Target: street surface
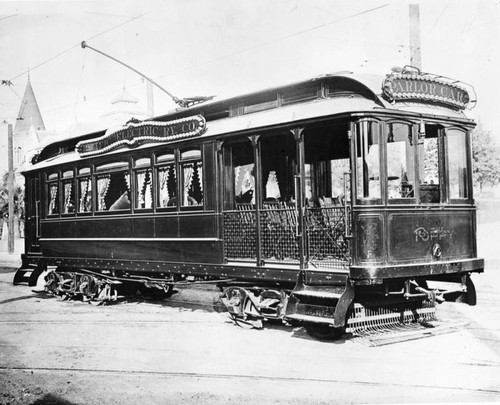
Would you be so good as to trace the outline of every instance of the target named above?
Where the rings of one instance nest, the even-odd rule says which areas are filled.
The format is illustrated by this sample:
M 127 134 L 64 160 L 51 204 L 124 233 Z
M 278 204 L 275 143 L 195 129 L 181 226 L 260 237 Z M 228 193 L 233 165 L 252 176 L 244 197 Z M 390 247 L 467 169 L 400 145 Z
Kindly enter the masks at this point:
M 462 304 L 446 303 L 439 307 L 439 321 L 467 321 L 468 325 L 450 333 L 372 348 L 365 339 L 344 339 L 337 342 L 322 342 L 311 339 L 303 329 L 270 324 L 263 330 L 245 330 L 233 325 L 226 314 L 213 311 L 213 302 L 218 293 L 215 288 L 206 286 L 181 290 L 168 301 L 147 301 L 140 298 L 112 306 L 98 307 L 82 302 L 61 300 L 32 292 L 29 286 L 11 286 L 13 272 L 3 272 L 0 280 L 0 404 L 84 404 L 253 403 L 301 404 L 306 403 L 418 403 L 500 402 L 500 336 L 498 304 L 494 301 L 495 287 L 479 274 L 479 306 L 469 307 Z
M 373 347 L 367 338 L 347 338 L 334 342 L 323 342 L 312 339 L 300 328 L 269 324 L 262 330 L 246 330 L 233 325 L 225 313 L 215 312 L 213 304 L 219 292 L 210 286 L 181 289 L 167 301 L 149 301 L 138 298 L 115 305 L 100 307 L 77 301 L 64 301 L 34 292 L 27 285 L 13 286 L 11 281 L 20 256 L 0 255 L 0 404 L 223 404 L 442 403 L 500 403 L 500 307 L 498 300 L 500 277 L 500 252 L 493 237 L 500 222 L 480 225 L 478 238 L 479 256 L 487 258 L 486 273 L 473 275 L 478 297 L 478 305 L 473 307 L 455 303 L 444 303 L 438 307 L 439 324 L 452 327 L 428 337 Z

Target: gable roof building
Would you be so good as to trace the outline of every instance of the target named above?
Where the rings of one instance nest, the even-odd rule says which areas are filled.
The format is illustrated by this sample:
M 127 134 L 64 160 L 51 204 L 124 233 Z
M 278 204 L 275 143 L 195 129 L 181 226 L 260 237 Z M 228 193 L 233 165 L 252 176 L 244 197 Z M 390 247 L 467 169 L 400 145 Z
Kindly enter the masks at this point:
M 41 139 L 40 135 L 46 131 L 45 125 L 37 102 L 29 76 L 14 127 L 13 133 L 14 161 L 14 168 L 18 169 L 39 146 Z
M 30 80 L 29 76 L 26 87 L 14 128 L 14 134 L 24 133 L 28 133 L 32 124 L 37 131 L 44 131 L 45 127 L 35 95 Z

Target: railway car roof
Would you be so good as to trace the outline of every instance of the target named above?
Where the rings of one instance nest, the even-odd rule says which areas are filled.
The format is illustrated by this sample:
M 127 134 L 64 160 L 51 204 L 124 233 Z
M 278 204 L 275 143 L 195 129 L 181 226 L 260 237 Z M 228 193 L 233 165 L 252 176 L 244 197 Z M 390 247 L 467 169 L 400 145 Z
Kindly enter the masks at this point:
M 216 101 L 207 102 L 184 109 L 178 109 L 150 120 L 163 122 L 200 114 L 204 115 L 207 121 L 207 127 L 201 138 L 207 138 L 229 134 L 250 132 L 258 128 L 271 128 L 294 123 L 303 123 L 342 114 L 378 112 L 386 111 L 395 113 L 400 112 L 422 115 L 444 116 L 461 121 L 468 121 L 462 111 L 433 104 L 406 102 L 389 103 L 382 95 L 382 84 L 385 76 L 375 75 L 362 75 L 343 72 L 319 76 L 308 80 Z M 47 167 L 83 160 L 75 150 L 76 144 L 81 141 L 96 138 L 105 134 L 104 130 L 58 141 L 45 146 L 35 160 L 35 164 L 24 168 L 23 172 L 28 172 Z M 315 85 L 320 86 L 328 84 L 332 90 L 328 92 L 326 97 L 315 97 L 304 100 L 299 99 L 286 105 L 281 105 L 269 103 L 266 109 L 266 100 L 271 96 L 290 92 L 299 91 Z M 254 112 L 234 112 L 230 115 L 230 110 L 252 103 L 257 104 L 260 100 L 264 100 L 262 107 Z M 167 144 L 164 142 L 141 145 L 137 149 L 147 149 Z M 107 155 L 122 153 L 124 149 L 118 149 L 107 153 Z M 174 143 L 179 141 L 167 142 Z

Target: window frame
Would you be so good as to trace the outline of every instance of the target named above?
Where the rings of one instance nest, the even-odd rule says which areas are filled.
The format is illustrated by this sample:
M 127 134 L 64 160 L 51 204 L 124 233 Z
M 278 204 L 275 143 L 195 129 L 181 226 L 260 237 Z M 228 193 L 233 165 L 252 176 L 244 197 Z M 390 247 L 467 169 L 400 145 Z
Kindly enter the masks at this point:
M 45 206 L 44 209 L 45 219 L 53 219 L 60 218 L 61 212 L 61 196 L 60 173 L 60 169 L 45 172 L 45 195 L 44 202 Z M 51 201 L 50 186 L 55 183 L 57 187 L 57 194 L 56 201 L 58 205 L 58 212 L 51 214 L 49 212 Z M 55 178 L 51 178 L 51 176 L 55 176 Z
M 352 121 L 351 126 L 352 135 L 351 168 L 352 173 L 351 178 L 351 191 L 355 205 L 381 205 L 385 202 L 386 186 L 386 182 L 380 180 L 386 178 L 385 151 L 384 142 L 382 142 L 381 135 L 383 128 L 383 121 L 372 117 L 364 117 L 357 120 Z M 380 191 L 380 197 L 358 197 L 358 171 L 357 167 L 358 137 L 361 135 L 357 132 L 360 125 L 365 122 L 374 125 L 378 132 L 378 138 L 379 151 L 378 156 Z
M 133 188 L 132 183 L 132 177 L 131 158 L 124 156 L 119 160 L 112 162 L 100 164 L 94 164 L 94 169 L 92 174 L 93 186 L 93 197 L 95 196 L 92 202 L 94 215 L 106 215 L 132 214 L 133 198 L 130 198 Z M 130 207 L 128 208 L 112 210 L 109 209 L 112 205 L 105 210 L 98 210 L 98 189 L 97 191 L 98 178 L 105 175 L 111 175 L 117 173 L 128 173 L 129 179 L 128 188 Z
M 92 216 L 95 212 L 94 208 L 95 194 L 95 182 L 93 176 L 93 171 L 91 165 L 87 165 L 85 166 L 76 167 L 76 176 L 75 176 L 77 188 L 76 197 L 77 202 L 76 211 L 76 216 Z M 79 211 L 81 198 L 80 191 L 80 180 L 85 178 L 89 178 L 90 182 L 91 189 L 90 190 L 91 199 L 90 210 L 88 211 Z M 88 173 L 83 171 L 88 168 Z
M 422 180 L 420 177 L 420 156 L 417 152 L 417 172 L 418 180 L 416 192 L 418 197 L 416 203 L 416 204 L 430 207 L 434 207 L 438 205 L 441 205 L 447 202 L 447 174 L 446 176 L 447 168 L 446 156 L 444 148 L 444 130 L 445 128 L 443 123 L 438 121 L 423 120 L 417 125 L 436 126 L 437 136 L 436 138 L 437 146 L 438 161 L 437 165 L 438 169 L 439 201 L 435 202 L 422 202 L 421 186 L 423 185 Z M 426 136 L 425 134 L 422 138 L 418 137 L 418 145 L 420 145 L 420 140 L 425 141 Z
M 175 191 L 177 196 L 179 195 L 179 183 L 178 178 L 179 174 L 177 160 L 177 150 L 175 149 L 173 150 L 166 150 L 156 154 L 154 159 L 154 163 L 153 180 L 155 182 L 156 186 L 154 194 L 154 206 L 156 212 L 177 212 L 179 207 L 179 201 L 178 197 L 176 204 L 172 206 L 161 206 L 159 203 L 160 197 L 159 173 L 161 169 L 168 167 L 173 167 L 175 174 Z M 162 156 L 170 156 L 171 154 L 172 158 L 168 158 L 164 160 L 159 160 Z M 176 198 L 176 197 L 169 197 L 169 202 L 171 198 Z
M 61 182 L 60 186 L 60 190 L 62 202 L 60 211 L 62 217 L 72 217 L 76 215 L 76 199 L 77 191 L 75 187 L 76 182 L 75 181 L 76 177 L 74 167 L 70 168 L 65 168 L 61 170 L 60 182 Z M 74 212 L 66 212 L 68 213 L 63 212 L 64 208 L 65 196 L 65 189 L 64 185 L 71 181 L 72 186 L 74 201 Z
M 203 211 L 205 208 L 205 193 L 206 191 L 204 181 L 205 183 L 205 177 L 202 173 L 202 178 L 200 184 L 202 195 L 202 201 L 197 205 L 184 205 L 183 197 L 184 195 L 184 165 L 192 163 L 199 164 L 203 173 L 204 169 L 203 154 L 203 144 L 198 146 L 186 146 L 186 147 L 177 149 L 177 167 L 178 171 L 177 178 L 177 186 L 178 196 L 183 196 L 178 199 L 178 209 L 181 211 Z M 183 157 L 183 154 L 193 150 L 199 151 L 199 156 L 189 156 Z
M 389 125 L 403 125 L 408 126 L 413 144 L 413 170 L 414 176 L 413 193 L 413 197 L 405 198 L 404 197 L 398 198 L 389 198 L 389 164 L 388 160 L 389 156 L 388 149 L 388 142 L 387 137 L 384 138 L 383 155 L 384 176 L 383 187 L 384 188 L 383 197 L 387 204 L 388 205 L 415 205 L 420 203 L 419 199 L 420 185 L 418 147 L 419 142 L 418 135 L 418 127 L 416 122 L 407 120 L 397 119 L 390 119 L 383 122 L 382 128 L 382 132 L 385 136 L 387 133 Z
M 472 165 L 471 148 L 470 131 L 462 127 L 454 125 L 450 125 L 442 127 L 443 135 L 442 146 L 444 154 L 445 168 L 444 176 L 445 184 L 446 203 L 451 204 L 467 204 L 472 202 Z M 465 149 L 466 176 L 465 183 L 467 194 L 466 198 L 452 198 L 451 193 L 450 168 L 450 159 L 451 153 L 449 153 L 448 136 L 448 131 L 457 131 L 463 133 L 464 137 Z
M 155 206 L 155 198 L 156 194 L 155 189 L 155 183 L 154 179 L 155 175 L 154 170 L 153 157 L 150 153 L 149 155 L 145 155 L 132 158 L 132 167 L 130 181 L 130 188 L 129 193 L 131 194 L 130 199 L 132 211 L 134 213 L 150 213 L 154 212 Z M 137 206 L 138 202 L 137 199 L 138 195 L 137 178 L 137 173 L 145 170 L 149 170 L 150 174 L 151 198 L 151 207 L 141 208 Z M 147 159 L 148 163 L 144 163 Z

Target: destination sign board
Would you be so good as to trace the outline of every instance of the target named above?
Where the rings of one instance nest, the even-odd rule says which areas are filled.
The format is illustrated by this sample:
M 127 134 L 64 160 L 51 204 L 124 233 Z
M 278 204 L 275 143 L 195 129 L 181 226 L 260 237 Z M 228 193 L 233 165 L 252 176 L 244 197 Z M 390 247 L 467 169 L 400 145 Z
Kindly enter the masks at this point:
M 206 130 L 206 122 L 204 117 L 200 115 L 190 117 L 166 122 L 148 121 L 133 123 L 129 123 L 120 129 L 109 130 L 102 136 L 98 138 L 82 141 L 76 145 L 76 150 L 81 157 L 92 156 L 108 152 L 121 147 L 134 148 L 147 143 L 167 142 L 201 135 Z
M 385 79 L 382 87 L 384 95 L 391 101 L 417 101 L 432 102 L 438 104 L 442 104 L 459 109 L 465 109 L 471 100 L 467 90 L 453 83 L 427 75 L 419 74 L 390 73 Z

